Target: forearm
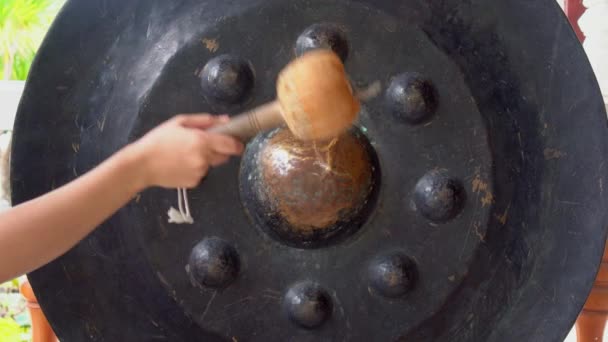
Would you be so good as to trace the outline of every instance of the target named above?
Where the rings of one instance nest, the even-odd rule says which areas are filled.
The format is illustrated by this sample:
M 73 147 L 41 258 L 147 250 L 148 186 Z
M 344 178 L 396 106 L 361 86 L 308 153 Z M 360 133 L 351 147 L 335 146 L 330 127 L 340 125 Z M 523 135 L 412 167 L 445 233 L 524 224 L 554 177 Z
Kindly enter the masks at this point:
M 134 147 L 129 146 L 114 155 L 94 169 L 81 177 L 54 191 L 0 214 L 0 282 L 23 273 L 29 272 L 63 254 L 142 190 L 145 184 L 141 174 L 142 161 Z

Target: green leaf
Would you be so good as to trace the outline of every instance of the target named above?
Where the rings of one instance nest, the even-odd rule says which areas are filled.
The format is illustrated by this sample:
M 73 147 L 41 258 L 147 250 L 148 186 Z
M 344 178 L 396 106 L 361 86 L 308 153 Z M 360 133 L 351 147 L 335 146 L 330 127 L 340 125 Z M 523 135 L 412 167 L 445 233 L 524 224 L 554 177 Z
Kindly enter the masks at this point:
M 0 0 L 0 79 L 4 78 L 13 79 L 25 79 L 30 65 L 37 50 L 52 21 L 63 4 L 66 0 Z
M 21 342 L 22 328 L 13 320 L 9 318 L 0 318 L 0 336 L 3 342 Z

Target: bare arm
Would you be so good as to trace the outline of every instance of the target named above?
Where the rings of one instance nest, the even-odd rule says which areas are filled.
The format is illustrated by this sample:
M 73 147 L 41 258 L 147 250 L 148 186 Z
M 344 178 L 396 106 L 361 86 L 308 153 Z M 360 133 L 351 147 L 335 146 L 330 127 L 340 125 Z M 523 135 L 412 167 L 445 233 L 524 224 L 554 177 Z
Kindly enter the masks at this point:
M 242 147 L 236 140 L 225 136 L 207 134 L 199 129 L 208 127 L 219 120 L 205 115 L 177 117 L 153 130 L 139 141 L 122 149 L 90 172 L 56 190 L 22 204 L 0 214 L 0 282 L 33 270 L 45 264 L 69 250 L 96 227 L 129 201 L 139 192 L 150 186 L 191 188 L 197 185 L 210 167 L 224 162 L 232 155 L 240 154 Z
M 140 177 L 142 169 L 138 154 L 128 147 L 107 160 L 95 169 L 63 187 L 4 212 L 0 216 L 0 282 L 10 278 L 32 270 L 64 253 L 116 210 L 127 203 L 135 194 L 143 189 L 144 185 Z

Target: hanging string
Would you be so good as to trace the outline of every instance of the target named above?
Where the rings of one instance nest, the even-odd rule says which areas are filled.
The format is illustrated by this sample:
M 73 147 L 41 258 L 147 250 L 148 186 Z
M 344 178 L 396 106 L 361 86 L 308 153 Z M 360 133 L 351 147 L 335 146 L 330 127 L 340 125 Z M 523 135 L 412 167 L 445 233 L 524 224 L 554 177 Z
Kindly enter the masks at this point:
M 171 207 L 167 213 L 169 218 L 168 221 L 169 223 L 184 224 L 184 223 L 191 224 L 194 222 L 192 217 L 191 217 L 188 199 L 187 192 L 186 188 L 177 188 L 178 198 L 178 209 Z

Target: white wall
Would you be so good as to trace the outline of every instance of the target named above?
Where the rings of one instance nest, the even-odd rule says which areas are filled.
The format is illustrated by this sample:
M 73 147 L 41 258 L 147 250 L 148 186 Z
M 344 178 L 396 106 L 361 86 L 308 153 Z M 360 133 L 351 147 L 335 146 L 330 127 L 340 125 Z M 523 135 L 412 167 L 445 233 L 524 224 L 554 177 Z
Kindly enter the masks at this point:
M 588 9 L 582 16 L 579 21 L 579 25 L 586 36 L 586 38 L 583 44 L 592 66 L 595 72 L 603 94 L 605 103 L 608 103 L 608 19 L 608 0 L 584 0 L 583 3 Z
M 24 81 L 0 81 L 0 131 L 5 130 L 12 130 L 14 118 L 24 85 Z
M 8 208 L 10 201 L 8 191 L 8 173 L 7 156 L 15 114 L 17 110 L 18 105 L 24 86 L 24 82 L 20 81 L 0 81 L 0 211 Z

